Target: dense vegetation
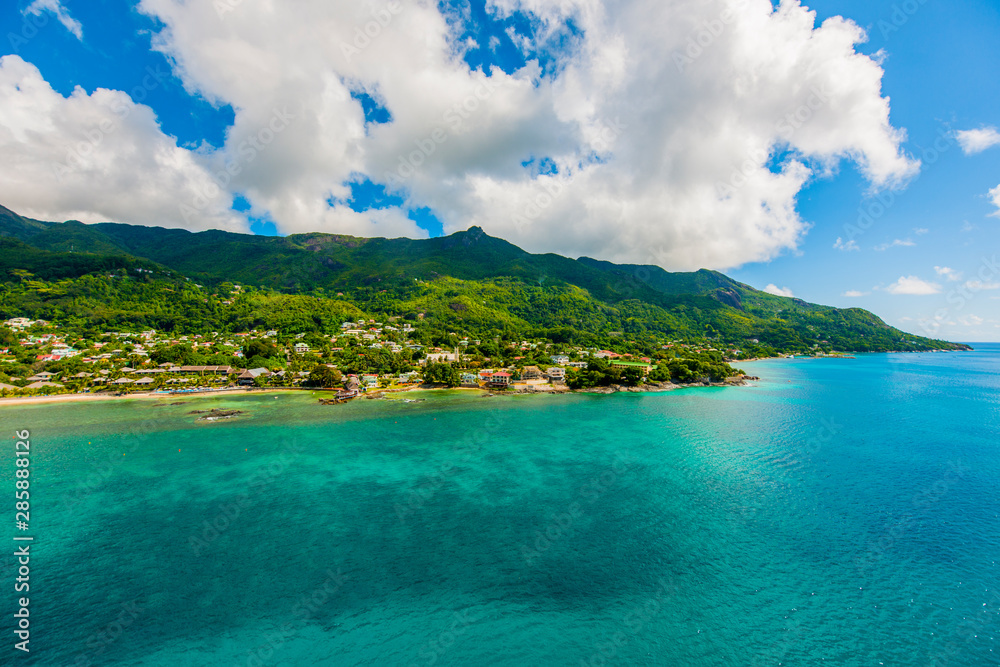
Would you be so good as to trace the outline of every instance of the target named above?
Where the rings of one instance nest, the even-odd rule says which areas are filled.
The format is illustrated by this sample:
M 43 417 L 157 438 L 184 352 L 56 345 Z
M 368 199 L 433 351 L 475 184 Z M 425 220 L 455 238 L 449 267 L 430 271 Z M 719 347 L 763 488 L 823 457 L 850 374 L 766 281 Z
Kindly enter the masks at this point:
M 863 309 L 837 309 L 766 294 L 716 272 L 670 273 L 656 267 L 617 265 L 588 259 L 574 260 L 554 255 L 533 255 L 477 229 L 429 240 L 369 239 L 320 234 L 273 238 L 213 231 L 200 233 L 116 224 L 49 223 L 26 219 L 0 207 L 0 316 L 42 318 L 82 332 L 152 328 L 164 332 L 201 333 L 262 329 L 330 335 L 344 322 L 367 316 L 420 323 L 418 339 L 429 344 L 455 346 L 460 335 L 483 340 L 484 356 L 499 356 L 503 341 L 543 339 L 559 344 L 653 353 L 667 340 L 681 340 L 741 351 L 741 356 L 767 356 L 779 352 L 953 349 L 961 347 L 900 332 Z M 362 370 L 373 361 L 359 358 L 356 365 Z
M 645 379 L 640 368 L 613 368 L 607 360 L 594 357 L 588 361 L 587 368 L 579 371 L 571 370 L 567 376 L 567 385 L 572 389 L 578 389 L 616 385 L 638 386 L 644 379 L 649 382 L 672 382 L 680 384 L 688 384 L 698 382 L 723 382 L 732 375 L 744 375 L 743 370 L 735 369 L 727 363 L 721 352 L 693 352 L 689 350 L 667 353 L 657 353 L 656 359 L 659 363 Z

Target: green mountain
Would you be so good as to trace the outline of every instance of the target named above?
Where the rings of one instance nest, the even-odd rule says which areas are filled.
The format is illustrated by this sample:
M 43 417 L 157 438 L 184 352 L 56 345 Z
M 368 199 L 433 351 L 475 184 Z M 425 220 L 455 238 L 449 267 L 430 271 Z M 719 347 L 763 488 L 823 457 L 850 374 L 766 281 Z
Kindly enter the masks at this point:
M 423 240 L 370 238 L 314 233 L 272 238 L 219 231 L 199 232 L 108 223 L 87 225 L 74 221 L 59 223 L 30 220 L 0 206 L 0 308 L 5 317 L 25 315 L 89 326 L 147 326 L 163 330 L 223 330 L 235 328 L 296 326 L 305 331 L 330 332 L 344 319 L 369 314 L 419 319 L 442 336 L 455 332 L 482 338 L 546 337 L 557 341 L 609 345 L 626 340 L 647 345 L 667 339 L 705 341 L 760 352 L 820 349 L 847 351 L 958 349 L 964 347 L 905 334 L 863 309 L 837 309 L 764 293 L 715 271 L 672 273 L 655 266 L 623 265 L 587 258 L 576 260 L 553 254 L 531 254 L 476 227 L 449 236 Z M 250 288 L 231 298 L 234 284 Z

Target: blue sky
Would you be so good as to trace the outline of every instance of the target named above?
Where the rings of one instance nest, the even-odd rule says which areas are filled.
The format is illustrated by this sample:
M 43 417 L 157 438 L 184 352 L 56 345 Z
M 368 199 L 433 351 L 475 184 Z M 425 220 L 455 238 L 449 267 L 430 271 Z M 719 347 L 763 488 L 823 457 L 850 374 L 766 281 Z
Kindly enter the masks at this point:
M 739 73 L 716 58 L 748 39 L 727 23 L 689 65 L 659 68 L 720 13 L 676 17 L 694 26 L 661 54 L 640 48 L 644 25 L 671 22 L 671 3 L 622 2 L 621 17 L 588 24 L 584 14 L 533 14 L 512 0 L 491 13 L 482 2 L 447 2 L 419 10 L 406 4 L 373 29 L 370 16 L 330 16 L 345 28 L 340 41 L 346 61 L 334 54 L 307 82 L 296 81 L 282 43 L 254 32 L 255 0 L 223 0 L 232 10 L 202 16 L 172 0 L 138 3 L 121 0 L 16 1 L 0 9 L 0 54 L 18 56 L 54 91 L 43 98 L 56 108 L 79 87 L 97 107 L 98 89 L 125 92 L 134 104 L 152 111 L 148 120 L 139 112 L 95 148 L 120 156 L 149 141 L 149 152 L 174 151 L 166 163 L 187 165 L 176 175 L 164 175 L 166 204 L 115 208 L 86 198 L 98 172 L 74 169 L 83 184 L 52 207 L 14 187 L 1 203 L 27 214 L 184 226 L 240 228 L 262 234 L 322 231 L 376 235 L 438 235 L 477 224 L 530 250 L 658 263 L 669 269 L 691 269 L 686 260 L 724 270 L 736 279 L 819 303 L 868 308 L 901 329 L 959 340 L 1000 340 L 1000 273 L 989 260 L 1000 253 L 1000 219 L 988 193 L 1000 185 L 1000 146 L 964 151 L 959 132 L 1000 126 L 1000 6 L 983 0 L 966 3 L 818 1 L 804 4 L 817 14 L 816 29 L 829 17 L 843 16 L 867 31 L 868 40 L 854 47 L 881 67 L 880 92 L 890 108 L 888 131 L 873 117 L 831 116 L 848 99 L 880 100 L 863 70 L 838 69 L 859 82 L 821 112 L 823 126 L 788 150 L 776 148 L 767 161 L 774 175 L 795 179 L 788 163 L 800 159 L 811 171 L 791 193 L 777 181 L 761 185 L 760 206 L 748 206 L 745 224 L 737 210 L 671 203 L 699 185 L 677 164 L 706 169 L 705 184 L 720 180 L 691 153 L 699 144 L 714 157 L 712 128 L 698 141 L 699 114 L 684 108 L 687 99 L 734 123 L 729 145 L 762 125 L 745 119 L 774 113 L 706 95 L 706 81 L 729 86 Z M 244 164 L 235 156 L 239 137 L 265 125 L 277 104 L 300 99 L 310 122 L 309 136 L 298 137 L 302 122 Z M 787 89 L 792 100 L 817 64 L 845 57 L 834 46 L 791 63 L 791 75 L 757 91 L 758 98 Z M 379 33 L 413 36 L 413 25 L 432 25 L 445 37 L 447 51 L 420 58 Z M 235 163 L 247 173 L 225 181 L 218 204 L 199 204 L 197 180 Z M 225 49 L 241 40 L 265 53 L 256 70 L 239 69 Z M 920 159 L 920 169 L 896 189 L 874 181 L 895 178 Z M 276 76 L 261 75 L 259 92 L 238 81 L 269 70 L 265 63 L 272 55 Z M 63 127 L 79 112 L 70 104 L 48 126 Z M 289 23 L 304 47 L 309 48 L 310 26 Z M 680 146 L 669 161 L 651 148 L 662 137 L 662 146 Z M 323 73 L 334 74 L 322 95 L 309 87 Z M 229 36 L 223 47 L 198 48 L 215 34 Z M 686 126 L 693 143 L 683 144 L 669 132 Z M 7 62 L 10 80 L 31 76 Z M 794 208 L 779 215 L 775 191 Z M 612 55 L 596 63 L 584 46 Z M 367 41 L 355 35 L 367 25 L 375 35 Z M 195 217 L 175 213 L 187 200 Z M 818 148 L 824 136 L 836 137 L 835 146 Z M 414 72 L 386 73 L 413 62 Z M 10 118 L 13 141 L 24 135 Z M 67 136 L 87 135 L 86 122 Z M 460 105 L 490 107 L 466 114 Z M 647 257 L 643 247 L 668 247 Z M 393 178 L 412 165 L 415 176 Z M 409 164 L 421 144 L 420 165 Z M 601 194 L 595 184 L 618 184 Z M 506 87 L 494 95 L 489 81 Z M 620 87 L 615 78 L 639 81 Z
M 918 178 L 901 191 L 881 194 L 891 206 L 855 239 L 862 250 L 844 252 L 832 248 L 838 238 L 846 238 L 864 212 L 878 211 L 879 197 L 866 195 L 866 185 L 853 168 L 842 168 L 834 178 L 817 180 L 800 195 L 800 212 L 814 225 L 798 253 L 790 253 L 772 262 L 748 265 L 729 273 L 733 277 L 759 287 L 770 283 L 789 288 L 806 300 L 845 307 L 861 306 L 879 314 L 892 325 L 923 335 L 937 324 L 950 335 L 962 334 L 961 328 L 945 325 L 938 316 L 944 309 L 948 322 L 967 315 L 997 318 L 1000 307 L 996 292 L 980 292 L 969 298 L 935 272 L 934 266 L 948 267 L 972 277 L 984 267 L 983 259 L 1000 253 L 1000 219 L 990 216 L 996 210 L 985 195 L 1000 180 L 1000 150 L 994 149 L 967 157 L 950 135 L 950 131 L 1000 124 L 1000 6 L 990 2 L 947 3 L 925 2 L 902 23 L 894 9 L 904 3 L 836 2 L 810 2 L 820 16 L 845 15 L 867 28 L 870 40 L 861 50 L 869 54 L 885 50 L 883 90 L 892 100 L 892 122 L 908 131 L 907 148 L 925 163 Z M 942 293 L 927 296 L 891 295 L 872 287 L 889 285 L 902 275 L 916 275 L 942 285 Z M 944 132 L 949 146 L 932 164 L 934 145 Z M 898 240 L 913 240 L 914 246 L 895 246 L 879 252 L 873 248 Z M 849 290 L 870 293 L 860 298 L 846 298 L 840 295 Z M 929 327 L 921 326 L 920 319 L 929 320 Z

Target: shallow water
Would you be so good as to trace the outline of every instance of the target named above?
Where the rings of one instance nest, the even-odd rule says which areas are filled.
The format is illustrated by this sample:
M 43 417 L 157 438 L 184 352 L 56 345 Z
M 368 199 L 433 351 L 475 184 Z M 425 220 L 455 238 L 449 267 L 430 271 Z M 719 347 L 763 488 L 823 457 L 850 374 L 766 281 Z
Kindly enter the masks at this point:
M 997 665 L 998 653 L 1000 513 L 1000 346 L 983 346 L 974 353 L 863 355 L 856 359 L 762 361 L 743 365 L 763 380 L 752 387 L 684 390 L 658 395 L 480 397 L 447 391 L 419 404 L 359 400 L 343 406 L 319 406 L 309 394 L 188 399 L 181 406 L 146 400 L 0 408 L 3 431 L 32 430 L 31 655 L 16 655 L 22 664 L 87 665 Z M 189 411 L 213 407 L 246 409 L 247 416 L 200 424 Z M 16 596 L 5 582 L 0 611 L 10 620 Z M 0 489 L 14 489 L 13 464 L 0 473 Z M 0 577 L 13 582 L 14 562 L 7 556 Z

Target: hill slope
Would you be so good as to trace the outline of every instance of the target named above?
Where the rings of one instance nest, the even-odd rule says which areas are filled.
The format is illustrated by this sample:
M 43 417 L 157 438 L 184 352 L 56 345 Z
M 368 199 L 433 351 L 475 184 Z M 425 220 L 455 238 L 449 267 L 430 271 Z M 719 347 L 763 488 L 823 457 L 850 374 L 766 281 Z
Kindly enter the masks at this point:
M 170 330 L 198 327 L 263 326 L 274 320 L 258 308 L 254 317 L 231 318 L 223 307 L 231 283 L 258 288 L 257 298 L 269 292 L 325 298 L 339 293 L 337 312 L 424 317 L 441 330 L 459 330 L 479 337 L 536 335 L 598 344 L 622 338 L 651 342 L 671 338 L 708 341 L 750 349 L 756 346 L 782 351 L 802 351 L 814 348 L 859 351 L 957 349 L 961 346 L 905 334 L 863 309 L 841 310 L 765 293 L 711 270 L 674 274 L 655 266 L 619 265 L 588 258 L 576 260 L 552 254 L 531 254 L 476 227 L 449 236 L 423 240 L 367 238 L 315 233 L 275 238 L 216 231 L 199 232 L 108 223 L 91 225 L 34 221 L 0 207 L 0 272 L 6 291 L 0 306 L 7 317 L 26 313 L 47 319 L 67 318 L 96 325 L 112 322 Z M 150 290 L 135 287 L 153 282 L 162 300 L 193 299 L 204 304 L 202 313 L 163 306 L 161 318 L 133 313 L 149 313 Z M 314 328 L 327 329 L 335 317 L 316 300 L 297 303 L 296 308 L 323 310 L 313 320 Z M 76 293 L 75 299 L 56 299 L 54 293 Z M 308 312 L 298 326 L 310 328 Z M 144 304 L 132 303 L 142 293 Z M 105 308 L 93 307 L 103 298 Z M 106 274 L 118 271 L 117 281 Z

